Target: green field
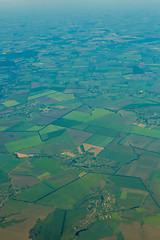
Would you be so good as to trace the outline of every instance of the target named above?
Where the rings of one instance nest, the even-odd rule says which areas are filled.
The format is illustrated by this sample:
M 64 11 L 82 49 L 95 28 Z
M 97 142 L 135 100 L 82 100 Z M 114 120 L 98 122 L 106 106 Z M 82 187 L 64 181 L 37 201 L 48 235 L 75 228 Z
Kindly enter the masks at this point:
M 50 95 L 49 96 L 49 97 L 54 99 L 58 101 L 66 101 L 71 100 L 75 98 L 73 94 L 65 94 L 58 92 L 55 93 Z
M 25 201 L 29 202 L 33 202 L 44 196 L 52 191 L 52 188 L 51 188 L 45 184 L 44 183 L 40 183 L 38 184 L 37 184 L 33 186 L 28 189 L 25 190 L 18 194 L 17 193 L 16 199 Z
M 63 233 L 61 239 L 61 240 L 72 239 L 75 234 L 74 226 L 75 226 L 81 221 L 84 219 L 87 213 L 86 209 L 84 208 L 76 208 L 78 209 L 68 210 L 66 212 L 66 216 L 65 220 Z
M 145 187 L 144 186 L 140 180 L 139 178 L 130 177 L 116 176 L 110 176 L 109 179 L 114 182 L 115 185 L 119 187 L 128 188 L 140 190 L 146 191 Z
M 8 127 L 0 127 L 0 132 L 1 132 L 5 131 Z
M 56 171 L 56 168 L 54 174 L 48 179 L 44 181 L 47 183 L 47 184 L 55 189 L 56 189 L 65 185 L 66 184 L 67 184 L 73 181 L 78 178 L 76 171 L 72 170 L 73 169 L 67 170 L 62 170 L 61 168 L 61 171 Z
M 7 175 L 0 169 L 0 184 L 8 182 L 8 180 L 9 180 Z
M 52 125 L 49 125 L 43 129 L 41 130 L 40 131 L 41 136 L 43 134 L 45 134 L 57 131 L 65 128 L 58 126 L 54 125 L 50 124 Z
M 19 104 L 20 103 L 15 100 L 9 100 L 2 103 L 7 107 L 10 107 L 15 106 Z
M 131 133 L 133 133 L 139 135 L 151 137 L 160 139 L 160 130 L 156 129 L 152 129 L 139 127 L 136 126 L 131 129 Z
M 61 233 L 64 219 L 65 211 L 60 209 L 56 209 L 54 212 L 49 214 L 46 219 L 42 221 L 39 219 L 36 224 L 35 227 L 30 230 L 30 238 L 35 239 L 37 239 L 37 235 L 38 235 L 38 239 L 41 240 L 45 239 L 50 240 L 57 239 L 57 240 L 61 238 Z M 54 228 L 52 227 L 56 225 L 56 228 Z
M 119 114 L 112 113 L 112 114 L 107 115 L 99 119 L 94 119 L 96 120 L 92 121 L 92 125 L 98 127 L 112 129 L 116 131 L 117 131 L 121 132 L 120 131 L 128 133 L 130 133 L 131 127 L 126 120 L 127 119 L 122 118 Z
M 93 174 L 88 174 L 83 177 L 83 180 L 85 183 L 89 188 L 98 187 L 100 186 L 100 182 L 103 181 L 107 181 L 105 180 L 109 178 L 108 177 L 107 175 L 99 174 L 95 174 L 91 173 Z
M 27 148 L 33 147 L 38 145 L 41 144 L 41 140 L 39 136 L 40 135 L 36 135 L 31 137 L 30 137 L 15 141 L 11 142 L 5 144 L 5 146 L 9 152 L 12 152 L 10 153 L 14 152 Z
M 40 130 L 43 126 L 37 126 L 39 125 L 35 126 L 37 125 L 33 126 L 27 129 L 27 131 L 31 131 L 35 132 Z
M 67 185 L 60 189 L 48 196 L 37 202 L 40 204 L 42 204 L 59 208 L 66 209 L 72 209 L 74 205 L 88 194 L 89 194 L 89 190 L 85 183 L 84 184 L 83 180 L 80 179 L 76 181 Z
M 94 239 L 95 240 L 104 239 L 108 237 L 113 236 L 114 234 L 112 230 L 108 224 L 106 223 L 108 222 L 102 221 L 104 222 L 100 222 L 96 224 L 94 224 L 86 231 L 81 232 L 79 235 L 78 240 L 90 240 Z
M 157 214 L 157 215 L 149 217 L 147 217 L 144 219 L 144 223 L 154 226 L 160 226 L 160 214 Z
M 119 136 L 120 132 L 121 131 L 117 131 L 113 129 L 108 128 L 104 128 L 96 126 L 90 126 L 88 127 L 84 130 L 92 133 L 93 133 L 102 135 L 112 137 L 114 138 Z
M 101 147 L 105 147 L 111 142 L 112 142 L 114 138 L 101 135 L 97 134 L 94 134 L 93 136 L 88 139 L 85 143 Z
M 48 91 L 38 94 L 33 95 L 28 97 L 28 100 L 32 100 L 42 97 L 50 95 L 56 92 L 53 90 L 49 90 L 51 91 Z
M 107 115 L 113 113 L 107 110 L 96 108 L 90 113 L 91 114 L 82 112 L 74 111 L 73 111 L 65 116 L 64 118 L 77 121 L 85 122 L 89 122 L 96 119 L 101 117 L 105 115 Z
M 34 157 L 32 160 L 32 164 L 35 169 L 40 169 L 45 172 L 43 173 L 49 172 L 55 175 L 63 171 L 63 169 L 62 169 L 60 164 L 53 158 L 45 157 Z
M 120 199 L 125 200 L 127 196 L 127 191 L 122 191 L 120 198 Z
M 17 158 L 16 157 L 16 156 L 12 154 L 0 153 L 0 169 L 4 171 L 6 173 L 10 171 L 16 167 L 17 165 L 21 163 L 21 161 Z

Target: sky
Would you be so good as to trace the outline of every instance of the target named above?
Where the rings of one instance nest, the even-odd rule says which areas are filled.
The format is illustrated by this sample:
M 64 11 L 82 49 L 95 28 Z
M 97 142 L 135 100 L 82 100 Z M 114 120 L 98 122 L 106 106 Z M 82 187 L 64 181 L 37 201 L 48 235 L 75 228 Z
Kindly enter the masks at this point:
M 101 5 L 99 4 L 108 5 L 129 5 L 137 5 L 137 9 L 139 5 L 143 5 L 145 8 L 145 5 L 155 5 L 155 6 L 160 4 L 160 0 L 0 0 L 0 4 L 2 4 L 2 3 L 7 5 L 9 3 L 15 5 L 19 4 L 20 5 L 31 5 L 33 4 L 38 6 L 39 5 L 44 5 L 48 4 L 57 5 L 61 5 L 62 3 L 62 6 L 68 4 L 81 5 L 85 3 L 89 4 L 88 5 L 92 4 L 96 4 Z
M 15 10 L 22 9 L 33 9 L 38 10 L 55 8 L 64 9 L 62 8 L 69 9 L 79 9 L 83 10 L 92 9 L 108 9 L 122 9 L 127 11 L 128 9 L 130 10 L 134 9 L 138 10 L 142 10 L 148 8 L 148 9 L 152 8 L 155 9 L 160 8 L 160 0 L 0 0 L 0 9 L 14 9 L 12 10 L 17 9 Z

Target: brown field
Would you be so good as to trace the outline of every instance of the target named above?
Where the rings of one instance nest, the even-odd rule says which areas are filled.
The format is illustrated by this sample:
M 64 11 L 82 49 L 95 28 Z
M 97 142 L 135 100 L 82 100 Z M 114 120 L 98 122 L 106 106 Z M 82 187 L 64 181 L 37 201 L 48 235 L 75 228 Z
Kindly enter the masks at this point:
M 122 232 L 125 239 L 126 240 L 158 240 L 160 235 L 160 228 L 156 226 L 151 226 L 144 224 L 141 228 L 141 225 L 139 223 L 135 222 L 131 224 L 124 223 L 120 224 L 120 229 Z
M 100 186 L 102 190 L 106 185 L 106 181 L 102 180 L 100 180 Z
M 11 176 L 12 178 L 12 182 L 19 187 L 23 187 L 27 185 L 27 186 L 31 186 L 36 184 L 40 182 L 37 178 L 31 176 L 19 175 L 13 175 Z
M 34 227 L 35 224 L 38 218 L 42 219 L 43 220 L 50 212 L 54 211 L 54 208 L 43 206 L 36 204 L 29 204 L 27 208 L 22 211 L 19 215 L 15 215 L 11 216 L 7 219 L 7 221 L 11 221 L 13 219 L 17 220 L 21 220 L 24 219 L 24 221 L 19 223 L 16 223 L 11 226 L 9 226 L 4 229 L 0 228 L 0 235 L 2 238 L 0 239 L 13 240 L 28 240 L 29 238 L 29 232 L 32 227 Z
M 88 152 L 94 153 L 95 157 L 96 156 L 105 148 L 101 147 L 92 145 L 91 144 L 83 143 L 83 144 L 85 151 L 90 151 Z
M 80 147 L 78 147 L 78 151 L 81 155 L 83 153 Z
M 101 240 L 117 240 L 116 236 L 110 236 L 112 237 L 102 238 L 104 239 L 98 239 Z
M 17 157 L 20 158 L 31 157 L 35 156 L 32 154 L 26 154 L 20 153 L 16 153 Z
M 1 227 L 0 231 L 0 235 L 2 240 L 4 239 L 9 240 L 29 240 L 28 234 L 26 234 L 18 232 L 10 231 L 6 229 L 2 229 Z
M 68 107 L 62 106 L 54 106 L 54 108 L 63 109 Z

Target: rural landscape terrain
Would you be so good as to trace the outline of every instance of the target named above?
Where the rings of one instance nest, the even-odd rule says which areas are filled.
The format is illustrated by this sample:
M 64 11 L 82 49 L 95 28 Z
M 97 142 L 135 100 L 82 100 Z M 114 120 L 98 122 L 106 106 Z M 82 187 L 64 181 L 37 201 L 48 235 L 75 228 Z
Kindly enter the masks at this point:
M 152 240 L 158 240 L 160 235 L 160 62 L 160 16 L 155 13 L 126 15 L 98 14 L 93 16 L 90 12 L 87 16 L 50 15 L 43 17 L 34 14 L 29 20 L 26 15 L 3 17 L 3 22 L 0 26 L 1 33 L 0 38 L 0 239 L 17 240 Z

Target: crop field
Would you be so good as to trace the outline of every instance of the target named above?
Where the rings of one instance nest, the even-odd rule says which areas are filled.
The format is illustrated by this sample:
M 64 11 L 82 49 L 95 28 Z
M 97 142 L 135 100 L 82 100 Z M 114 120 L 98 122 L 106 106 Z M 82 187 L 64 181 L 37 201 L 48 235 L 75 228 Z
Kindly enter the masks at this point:
M 101 135 L 97 134 L 94 134 L 93 136 L 88 139 L 85 143 L 86 143 L 97 146 L 102 147 L 106 147 L 109 143 L 113 141 L 114 138 Z
M 78 177 L 76 172 L 74 170 L 70 170 L 64 171 L 61 170 L 61 172 L 54 174 L 49 178 L 45 179 L 45 183 L 46 183 L 54 189 L 60 188 L 61 187 L 73 181 Z
M 58 101 L 66 101 L 74 99 L 74 95 L 72 94 L 65 94 L 58 92 L 55 93 L 51 95 L 49 95 L 49 97 L 54 99 Z
M 12 175 L 12 179 L 14 184 L 19 187 L 23 187 L 35 185 L 35 184 L 39 183 L 39 180 L 32 176 L 18 175 Z
M 52 125 L 49 125 L 41 130 L 40 129 L 40 133 L 41 135 L 53 132 L 63 129 L 63 127 L 58 126 L 54 125 L 50 124 Z
M 0 171 L 0 184 L 8 182 L 8 178 L 6 174 L 1 170 Z
M 42 204 L 50 206 L 55 206 L 58 208 L 67 209 L 71 209 L 76 202 L 81 200 L 82 198 L 88 194 L 89 194 L 89 190 L 87 186 L 85 185 L 81 179 L 71 183 L 63 188 L 59 189 L 58 191 L 54 192 L 48 196 L 38 201 L 39 204 Z
M 27 148 L 33 147 L 38 145 L 41 144 L 41 140 L 39 136 L 37 135 L 35 135 L 35 136 L 27 138 L 20 140 L 15 141 L 8 143 L 5 144 L 6 147 L 9 152 L 14 152 Z
M 105 136 L 114 137 L 112 138 L 117 137 L 118 137 L 120 133 L 120 132 L 113 129 L 105 128 L 94 126 L 90 126 L 86 128 L 85 127 L 85 131 L 92 132 L 90 133 L 100 134 Z
M 7 100 L 9 101 L 5 101 L 3 104 L 7 107 L 11 107 L 15 106 L 19 104 L 17 101 L 13 100 Z
M 100 127 L 112 129 L 118 131 L 129 133 L 130 133 L 131 129 L 131 126 L 127 125 L 124 124 L 124 119 L 119 116 L 120 115 L 115 114 L 111 114 L 112 116 L 103 117 L 100 119 L 99 119 L 92 121 L 92 125 L 98 127 Z
M 47 171 L 44 173 L 49 172 L 54 174 L 54 175 L 59 173 L 63 171 L 60 164 L 53 158 L 49 157 L 51 158 L 44 157 L 38 158 L 40 157 L 34 157 L 31 162 L 32 162 L 33 167 L 36 169 L 36 168 L 39 169 L 37 168 L 44 170 L 42 171 Z
M 133 133 L 139 135 L 151 137 L 160 139 L 158 138 L 160 138 L 160 130 L 156 129 L 143 128 L 139 127 L 134 127 L 131 129 L 131 133 Z
M 53 90 L 49 91 L 48 91 L 38 94 L 34 94 L 36 95 L 29 96 L 28 100 L 32 100 L 42 97 L 50 95 L 56 92 Z
M 72 138 L 75 144 L 79 146 L 83 143 L 88 139 L 90 139 L 90 138 L 93 134 L 88 132 L 76 130 L 77 129 L 67 129 L 68 132 Z
M 150 217 L 146 217 L 144 220 L 145 223 L 151 225 L 156 226 L 160 226 L 160 214 L 157 214 L 157 215 Z
M 64 118 L 77 121 L 84 122 L 89 122 L 96 119 L 101 117 L 105 115 L 111 114 L 111 112 L 107 110 L 95 108 L 92 112 L 89 113 L 91 114 L 77 111 L 74 111 L 65 116 Z
M 18 200 L 22 200 L 28 202 L 33 202 L 35 201 L 44 195 L 49 193 L 53 190 L 50 187 L 43 183 L 40 183 L 35 185 L 31 187 L 29 188 L 31 189 L 25 190 L 23 193 L 23 191 L 19 194 L 17 195 L 16 199 Z
M 74 127 L 78 125 L 78 127 L 80 123 L 81 125 L 81 122 L 79 121 L 73 120 L 62 118 L 59 119 L 54 122 L 55 126 L 56 125 L 69 128 L 71 127 L 75 128 Z M 84 125 L 87 126 L 89 125 Z
M 121 199 L 125 200 L 127 196 L 127 191 L 122 191 L 120 198 Z

